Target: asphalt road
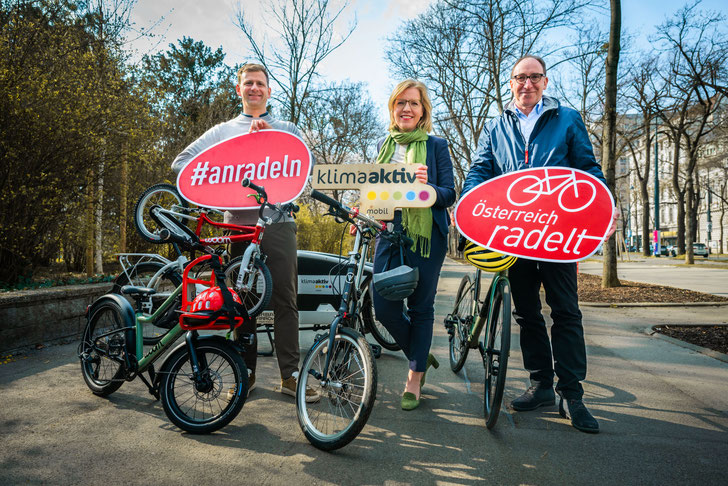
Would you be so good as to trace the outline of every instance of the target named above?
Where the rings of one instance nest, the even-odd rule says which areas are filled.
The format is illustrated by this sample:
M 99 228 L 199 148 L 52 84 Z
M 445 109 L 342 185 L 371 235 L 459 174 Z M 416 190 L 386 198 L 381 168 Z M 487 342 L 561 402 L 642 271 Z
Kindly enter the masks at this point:
M 583 308 L 589 358 L 585 400 L 603 427 L 598 436 L 578 432 L 559 416 L 556 407 L 525 413 L 504 410 L 494 431 L 485 429 L 482 415 L 483 369 L 477 352 L 470 355 L 463 371 L 456 375 L 448 369 L 447 336 L 441 322 L 451 307 L 460 277 L 469 268 L 450 262 L 445 265 L 436 304 L 436 322 L 433 349 L 442 366 L 428 375 L 422 406 L 411 413 L 398 409 L 407 365 L 402 354 L 386 352 L 377 362 L 379 385 L 374 411 L 360 436 L 345 448 L 334 453 L 321 452 L 308 443 L 298 427 L 293 399 L 277 393 L 277 367 L 273 358 L 259 359 L 258 384 L 239 416 L 223 430 L 207 436 L 190 435 L 176 430 L 140 382 L 128 383 L 106 400 L 92 395 L 82 380 L 74 343 L 32 351 L 0 368 L 0 484 L 298 484 L 725 484 L 725 459 L 728 455 L 728 363 L 645 332 L 651 324 L 726 322 L 726 307 L 625 308 Z M 515 325 L 506 394 L 507 403 L 524 389 L 527 375 L 523 369 Z M 302 352 L 307 351 L 314 333 L 301 333 Z

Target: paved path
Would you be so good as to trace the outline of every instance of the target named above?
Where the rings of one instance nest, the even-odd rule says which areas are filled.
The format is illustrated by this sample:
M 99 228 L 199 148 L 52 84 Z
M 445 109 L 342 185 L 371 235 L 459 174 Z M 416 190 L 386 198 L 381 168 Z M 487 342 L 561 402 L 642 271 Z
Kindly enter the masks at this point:
M 714 268 L 707 265 L 689 265 L 673 260 L 639 259 L 641 260 L 618 262 L 618 278 L 626 280 L 669 286 L 722 296 L 728 298 L 728 270 L 724 268 Z M 579 263 L 579 270 L 585 273 L 602 275 L 603 269 L 603 264 L 601 260 L 588 260 Z
M 597 435 L 581 434 L 560 418 L 555 407 L 522 414 L 506 408 L 493 432 L 484 428 L 482 415 L 483 371 L 477 352 L 470 355 L 463 371 L 456 375 L 449 370 L 447 360 L 448 340 L 441 321 L 452 306 L 459 280 L 468 267 L 447 262 L 436 302 L 436 323 L 433 349 L 442 366 L 429 376 L 421 408 L 405 413 L 398 407 L 407 365 L 401 354 L 387 352 L 378 360 L 379 386 L 374 412 L 361 435 L 345 449 L 328 454 L 311 447 L 299 430 L 293 400 L 273 391 L 278 368 L 272 358 L 259 359 L 259 385 L 233 423 L 216 434 L 201 437 L 181 433 L 167 421 L 159 403 L 152 400 L 140 382 L 127 383 L 107 400 L 93 396 L 84 385 L 75 355 L 76 345 L 51 346 L 0 367 L 0 484 L 293 484 L 537 484 L 642 484 L 725 484 L 725 459 L 728 455 L 728 364 L 645 333 L 647 326 L 662 323 L 711 322 L 718 318 L 714 308 L 583 309 L 589 357 L 589 375 L 585 386 L 587 403 L 600 421 L 603 432 Z M 508 402 L 522 391 L 526 382 L 518 343 L 517 326 L 513 326 L 514 335 L 506 393 Z M 302 349 L 307 349 L 313 334 L 302 332 Z

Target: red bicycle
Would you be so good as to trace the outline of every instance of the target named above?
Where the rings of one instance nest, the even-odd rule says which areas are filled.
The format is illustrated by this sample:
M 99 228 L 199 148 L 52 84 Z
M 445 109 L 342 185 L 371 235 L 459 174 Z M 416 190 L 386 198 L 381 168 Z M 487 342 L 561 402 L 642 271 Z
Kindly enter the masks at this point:
M 245 179 L 241 185 L 255 190 L 256 194 L 249 194 L 260 204 L 258 221 L 255 226 L 227 224 L 216 220 L 222 216 L 222 212 L 214 209 L 199 207 L 191 207 L 179 194 L 172 184 L 156 184 L 145 191 L 137 203 L 134 214 L 134 223 L 138 232 L 145 240 L 155 243 L 171 243 L 181 255 L 176 241 L 186 242 L 197 241 L 203 245 L 208 246 L 239 242 L 249 242 L 244 254 L 230 261 L 223 269 L 229 288 L 234 289 L 241 299 L 251 318 L 259 315 L 268 305 L 272 292 L 272 278 L 260 250 L 260 246 L 266 226 L 272 223 L 276 216 L 298 211 L 298 207 L 294 204 L 283 205 L 270 203 L 264 188 L 256 185 Z M 157 281 L 163 275 L 178 271 L 180 265 L 177 260 L 163 265 L 155 262 L 159 267 L 149 281 Z M 228 235 L 201 236 L 206 229 L 206 226 L 232 232 Z M 130 281 L 137 280 L 132 277 L 138 274 L 133 267 L 124 271 Z M 267 218 L 262 216 L 265 208 L 274 209 L 274 216 Z M 143 264 L 149 267 L 152 256 L 143 254 L 144 260 Z M 187 225 L 188 221 L 194 221 L 194 231 Z

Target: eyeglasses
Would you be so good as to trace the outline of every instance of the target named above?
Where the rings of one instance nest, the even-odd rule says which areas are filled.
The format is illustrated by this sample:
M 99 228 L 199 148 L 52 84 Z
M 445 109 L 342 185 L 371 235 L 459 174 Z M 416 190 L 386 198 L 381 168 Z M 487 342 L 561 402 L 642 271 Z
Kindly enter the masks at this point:
M 536 84 L 540 82 L 542 78 L 544 78 L 546 74 L 539 73 L 535 73 L 530 75 L 520 74 L 512 77 L 512 79 L 516 80 L 518 84 L 525 84 L 526 80 L 529 79 L 531 80 L 532 84 Z
M 419 107 L 421 104 L 421 100 L 409 100 L 397 99 L 395 102 L 395 106 L 400 108 L 403 109 L 405 108 L 407 104 L 409 104 L 411 109 L 415 109 Z

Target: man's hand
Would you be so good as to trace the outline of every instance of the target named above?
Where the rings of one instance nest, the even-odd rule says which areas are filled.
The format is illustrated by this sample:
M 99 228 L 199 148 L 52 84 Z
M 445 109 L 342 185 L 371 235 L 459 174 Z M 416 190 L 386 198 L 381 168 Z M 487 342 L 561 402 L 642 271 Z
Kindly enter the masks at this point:
M 615 206 L 613 209 L 612 221 L 608 232 L 605 238 L 605 241 L 613 235 L 617 228 L 617 224 L 621 217 L 621 212 L 619 208 Z
M 428 180 L 427 170 L 427 166 L 423 165 L 421 165 L 417 167 L 416 172 L 416 177 L 418 181 L 424 184 L 426 184 Z
M 272 126 L 267 122 L 263 120 L 257 119 L 258 120 L 253 120 L 250 127 L 249 132 L 250 133 L 256 132 L 262 130 L 272 129 Z

